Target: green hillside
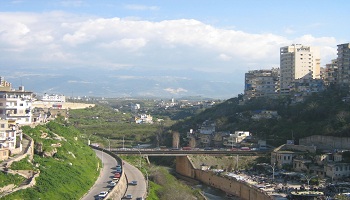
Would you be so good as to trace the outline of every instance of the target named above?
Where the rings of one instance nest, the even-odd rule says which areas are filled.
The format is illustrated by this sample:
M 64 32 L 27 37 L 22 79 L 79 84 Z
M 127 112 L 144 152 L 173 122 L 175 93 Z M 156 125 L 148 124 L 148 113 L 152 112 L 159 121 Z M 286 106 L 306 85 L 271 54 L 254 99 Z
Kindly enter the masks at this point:
M 337 88 L 331 88 L 326 91 L 308 96 L 304 102 L 300 103 L 292 103 L 291 98 L 286 96 L 275 99 L 267 98 L 260 98 L 251 100 L 242 105 L 238 105 L 239 100 L 243 97 L 233 98 L 228 100 L 212 108 L 206 110 L 194 116 L 181 121 L 172 126 L 171 129 L 178 131 L 184 136 L 189 129 L 198 129 L 202 122 L 209 119 L 216 122 L 217 130 L 233 132 L 239 130 L 249 131 L 255 136 L 267 140 L 268 144 L 275 145 L 279 145 L 285 143 L 287 139 L 292 139 L 292 136 L 297 142 L 299 138 L 314 135 L 350 136 L 350 103 L 341 100 L 348 95 L 348 90 L 341 90 Z M 256 110 L 276 110 L 281 118 L 278 119 L 263 119 L 255 122 L 251 117 Z
M 13 167 L 20 170 L 21 168 L 26 169 L 30 168 L 36 171 L 40 171 L 40 175 L 36 180 L 37 182 L 35 186 L 30 188 L 13 193 L 5 197 L 5 199 L 80 199 L 90 188 L 95 182 L 99 174 L 98 167 L 100 163 L 94 151 L 86 145 L 86 139 L 82 138 L 79 131 L 73 127 L 65 125 L 63 121 L 58 122 L 51 122 L 45 125 L 34 127 L 36 128 L 22 127 L 23 132 L 27 134 L 34 139 L 36 145 L 42 146 L 42 148 L 35 147 L 35 151 L 36 153 L 33 160 L 29 162 L 25 159 L 13 164 Z M 43 156 L 45 152 L 56 152 L 49 156 Z M 56 144 L 61 143 L 60 147 L 52 147 L 51 144 Z

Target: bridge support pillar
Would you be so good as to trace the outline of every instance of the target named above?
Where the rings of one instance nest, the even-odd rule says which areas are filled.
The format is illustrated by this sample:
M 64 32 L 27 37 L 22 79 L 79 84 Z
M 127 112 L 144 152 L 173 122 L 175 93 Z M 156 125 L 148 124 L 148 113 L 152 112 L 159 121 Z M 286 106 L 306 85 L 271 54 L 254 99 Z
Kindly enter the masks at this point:
M 194 166 L 188 157 L 189 156 L 176 156 L 176 172 L 184 176 L 190 177 L 195 179 Z

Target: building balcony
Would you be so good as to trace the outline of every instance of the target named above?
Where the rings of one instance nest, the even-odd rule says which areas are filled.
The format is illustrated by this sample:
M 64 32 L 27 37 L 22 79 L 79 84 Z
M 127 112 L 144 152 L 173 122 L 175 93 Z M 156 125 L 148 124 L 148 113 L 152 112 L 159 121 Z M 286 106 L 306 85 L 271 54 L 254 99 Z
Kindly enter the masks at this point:
M 22 114 L 16 113 L 18 114 L 7 114 L 7 117 L 29 117 L 32 115 L 23 113 Z

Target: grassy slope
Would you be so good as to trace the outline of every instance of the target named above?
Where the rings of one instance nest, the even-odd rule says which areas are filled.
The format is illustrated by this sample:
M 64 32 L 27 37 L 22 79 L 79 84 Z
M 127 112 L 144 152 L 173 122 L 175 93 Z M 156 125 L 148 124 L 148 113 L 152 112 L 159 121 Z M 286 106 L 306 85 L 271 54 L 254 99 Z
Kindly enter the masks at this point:
M 34 155 L 33 168 L 40 170 L 40 175 L 37 179 L 37 183 L 34 187 L 16 192 L 10 195 L 6 196 L 6 199 L 79 199 L 87 192 L 94 183 L 98 176 L 97 165 L 99 161 L 94 152 L 86 145 L 86 141 L 81 141 L 80 134 L 75 128 L 65 126 L 59 123 L 51 122 L 44 126 L 38 126 L 33 129 L 29 127 L 23 127 L 23 131 L 32 137 L 36 143 L 42 142 L 44 145 L 43 149 L 52 149 L 51 144 L 60 142 L 62 146 L 57 148 L 57 152 L 53 157 L 45 158 L 38 155 Z M 48 133 L 50 139 L 44 139 L 40 138 L 41 133 L 40 130 Z M 65 138 L 67 141 L 54 139 L 55 135 L 53 133 Z

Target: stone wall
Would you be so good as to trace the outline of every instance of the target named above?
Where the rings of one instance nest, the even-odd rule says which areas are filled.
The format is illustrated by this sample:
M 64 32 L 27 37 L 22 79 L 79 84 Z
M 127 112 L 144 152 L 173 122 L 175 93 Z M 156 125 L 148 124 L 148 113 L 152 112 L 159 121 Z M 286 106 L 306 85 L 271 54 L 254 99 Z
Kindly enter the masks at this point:
M 214 173 L 210 171 L 204 171 L 199 169 L 195 169 L 193 165 L 187 156 L 177 156 L 176 159 L 176 172 L 181 175 L 189 177 L 198 180 L 207 185 L 214 187 L 223 191 L 228 194 L 232 194 L 237 196 L 244 200 L 271 200 L 272 198 L 268 195 L 262 191 L 244 182 L 239 181 L 233 178 L 219 176 Z
M 9 159 L 6 163 L 6 167 L 10 167 L 13 162 L 16 162 L 21 160 L 29 156 L 30 161 L 31 160 L 33 159 L 34 149 L 34 142 L 32 138 L 25 134 L 23 134 L 23 137 L 29 141 L 28 145 L 26 146 L 22 155 L 18 155 L 13 158 Z
M 315 135 L 300 139 L 299 140 L 299 144 L 302 145 L 309 146 L 313 145 L 317 147 L 317 149 L 325 150 L 342 149 L 350 149 L 350 138 L 348 137 L 340 137 L 326 136 L 318 135 Z

